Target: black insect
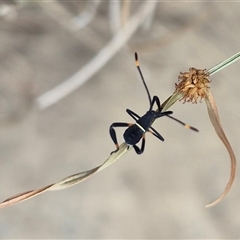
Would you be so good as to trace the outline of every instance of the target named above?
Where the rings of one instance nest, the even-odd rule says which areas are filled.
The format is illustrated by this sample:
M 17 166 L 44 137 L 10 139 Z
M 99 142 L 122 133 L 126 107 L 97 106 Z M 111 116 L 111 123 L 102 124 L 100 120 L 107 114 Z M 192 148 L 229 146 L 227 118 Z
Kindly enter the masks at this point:
M 145 146 L 145 133 L 148 132 L 152 133 L 156 137 L 162 141 L 164 141 L 164 139 L 152 126 L 153 122 L 158 118 L 166 116 L 178 122 L 187 128 L 191 129 L 195 131 L 199 131 L 193 127 L 188 125 L 181 121 L 169 115 L 174 112 L 170 111 L 161 112 L 162 108 L 161 107 L 159 97 L 155 96 L 151 98 L 150 94 L 139 65 L 138 56 L 135 52 L 135 63 L 140 75 L 148 96 L 150 104 L 149 110 L 141 117 L 129 109 L 126 109 L 126 111 L 136 122 L 135 124 L 119 122 L 116 122 L 111 125 L 109 131 L 110 131 L 110 135 L 112 139 L 115 144 L 117 149 L 111 153 L 119 151 L 119 145 L 117 141 L 116 133 L 114 129 L 116 127 L 129 127 L 125 131 L 123 136 L 125 141 L 129 146 L 133 146 L 137 154 L 142 154 L 144 150 Z M 142 138 L 142 143 L 140 148 L 136 145 Z M 153 109 L 153 107 L 156 102 L 157 108 L 156 112 Z

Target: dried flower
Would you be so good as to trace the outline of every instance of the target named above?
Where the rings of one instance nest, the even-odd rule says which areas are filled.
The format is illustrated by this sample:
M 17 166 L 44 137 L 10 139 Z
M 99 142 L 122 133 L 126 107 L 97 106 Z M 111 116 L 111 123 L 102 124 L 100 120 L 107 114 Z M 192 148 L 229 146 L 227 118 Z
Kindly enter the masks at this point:
M 221 201 L 226 195 L 230 189 L 232 185 L 235 178 L 236 172 L 236 160 L 235 155 L 222 127 L 215 100 L 212 94 L 209 89 L 210 89 L 209 84 L 211 82 L 210 77 L 211 73 L 205 69 L 206 70 L 202 70 L 194 68 L 190 68 L 188 72 L 181 73 L 178 79 L 179 83 L 175 85 L 176 89 L 174 93 L 174 98 L 181 100 L 185 102 L 197 103 L 197 102 L 200 97 L 200 102 L 203 98 L 205 101 L 207 106 L 209 117 L 218 136 L 222 141 L 230 155 L 231 166 L 230 177 L 226 187 L 222 194 L 215 201 L 211 203 L 206 205 L 206 207 L 210 207 L 215 205 Z M 222 62 L 220 65 L 223 66 Z
M 229 154 L 230 158 L 231 167 L 229 180 L 222 194 L 216 200 L 211 203 L 206 205 L 206 207 L 211 207 L 215 205 L 221 201 L 227 194 L 231 187 L 234 181 L 236 173 L 236 158 L 232 148 L 225 134 L 222 126 L 220 120 L 215 100 L 210 90 L 209 84 L 211 81 L 210 76 L 236 61 L 240 59 L 240 51 L 229 58 L 208 70 L 202 70 L 194 68 L 190 68 L 188 72 L 180 73 L 179 79 L 179 83 L 175 85 L 176 89 L 172 95 L 162 104 L 162 111 L 165 111 L 171 106 L 178 100 L 184 100 L 184 103 L 187 102 L 197 103 L 198 99 L 204 99 L 206 103 L 209 117 L 218 136 L 221 140 L 225 146 Z
M 180 74 L 178 78 L 179 83 L 175 84 L 176 90 L 177 91 L 182 94 L 182 98 L 179 100 L 184 100 L 184 103 L 187 102 L 197 103 L 199 97 L 201 102 L 201 99 L 206 97 L 209 87 L 210 80 L 209 75 L 205 68 L 205 70 L 198 69 L 191 67 L 193 68 L 189 68 L 189 72 L 180 72 Z
M 175 84 L 176 89 L 174 93 L 170 99 L 175 100 L 171 102 L 171 106 L 178 98 L 180 101 L 196 103 L 200 97 L 200 102 L 203 98 L 206 103 L 209 117 L 218 136 L 221 140 L 225 146 L 230 156 L 231 166 L 230 177 L 226 187 L 222 194 L 216 200 L 211 203 L 206 205 L 206 207 L 210 207 L 215 205 L 221 201 L 226 195 L 230 189 L 232 185 L 235 178 L 236 172 L 236 158 L 231 146 L 225 134 L 221 124 L 215 100 L 210 90 L 209 83 L 211 82 L 210 77 L 210 73 L 207 71 L 194 68 L 190 68 L 188 72 L 180 73 L 178 80 L 181 81 L 177 84 Z

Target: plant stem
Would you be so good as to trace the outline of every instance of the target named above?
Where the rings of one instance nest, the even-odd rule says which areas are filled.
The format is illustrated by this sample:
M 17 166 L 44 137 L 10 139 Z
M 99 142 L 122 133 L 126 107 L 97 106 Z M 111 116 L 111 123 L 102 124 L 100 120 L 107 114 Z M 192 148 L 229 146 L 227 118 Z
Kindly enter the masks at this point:
M 207 72 L 208 72 L 210 76 L 214 74 L 223 69 L 229 65 L 240 59 L 240 52 L 239 52 L 235 54 L 222 62 L 221 62 L 213 67 L 207 70 Z

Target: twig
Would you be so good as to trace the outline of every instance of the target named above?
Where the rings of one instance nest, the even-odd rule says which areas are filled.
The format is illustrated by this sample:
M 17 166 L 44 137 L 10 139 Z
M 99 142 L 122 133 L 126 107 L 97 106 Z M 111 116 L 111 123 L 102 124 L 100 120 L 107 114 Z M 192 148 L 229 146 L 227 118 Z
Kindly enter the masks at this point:
M 101 1 L 100 0 L 97 0 L 93 1 L 89 1 L 87 4 L 86 8 L 77 16 L 71 19 L 70 22 L 71 28 L 74 30 L 79 30 L 87 26 L 93 19 L 96 13 L 98 8 Z
M 71 93 L 84 83 L 105 65 L 124 45 L 138 28 L 145 20 L 152 11 L 152 9 L 155 5 L 155 2 L 148 1 L 142 4 L 140 9 L 129 21 L 113 38 L 90 62 L 78 72 L 71 77 L 67 80 L 41 96 L 36 99 L 36 103 L 41 110 L 45 109 L 56 103 Z

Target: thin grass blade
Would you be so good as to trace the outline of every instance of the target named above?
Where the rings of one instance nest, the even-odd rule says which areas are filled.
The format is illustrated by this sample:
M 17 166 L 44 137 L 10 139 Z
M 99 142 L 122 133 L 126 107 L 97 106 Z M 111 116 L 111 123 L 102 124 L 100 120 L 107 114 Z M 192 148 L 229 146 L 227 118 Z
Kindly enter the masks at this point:
M 164 101 L 165 102 L 161 105 L 162 109 L 162 113 L 163 112 L 170 108 L 176 101 L 180 100 L 183 96 L 183 94 L 177 91 L 175 91 L 168 99 Z
M 231 162 L 231 168 L 230 177 L 228 182 L 221 196 L 211 203 L 206 205 L 205 207 L 211 207 L 215 205 L 221 201 L 226 195 L 230 189 L 234 181 L 236 173 L 236 158 L 231 146 L 225 134 L 221 124 L 217 108 L 216 103 L 213 96 L 210 91 L 209 91 L 206 97 L 205 98 L 209 116 L 212 123 L 217 134 L 227 149 L 229 153 Z
M 0 203 L 0 208 L 1 208 L 15 204 L 29 199 L 37 196 L 47 191 L 51 191 L 60 190 L 70 187 L 85 180 L 96 173 L 99 172 L 108 167 L 129 151 L 131 148 L 126 143 L 122 143 L 118 151 L 110 155 L 105 162 L 101 165 L 90 170 L 78 173 L 67 177 L 53 184 L 51 184 L 36 190 L 33 190 L 18 194 L 11 197 Z

